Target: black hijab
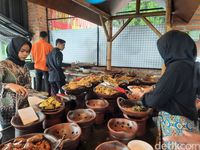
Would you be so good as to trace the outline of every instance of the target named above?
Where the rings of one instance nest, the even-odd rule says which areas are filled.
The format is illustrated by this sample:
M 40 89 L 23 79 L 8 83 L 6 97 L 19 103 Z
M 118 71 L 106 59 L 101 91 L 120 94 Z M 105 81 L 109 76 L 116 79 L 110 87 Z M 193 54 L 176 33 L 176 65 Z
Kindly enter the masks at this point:
M 174 61 L 181 60 L 187 60 L 192 62 L 196 62 L 195 61 L 197 54 L 197 50 L 196 45 L 192 38 L 187 34 L 183 32 L 175 30 L 173 30 L 166 33 L 162 36 L 160 38 L 157 42 L 157 46 L 160 54 L 162 58 L 163 58 L 166 65 Z
M 196 45 L 193 39 L 187 34 L 183 32 L 175 30 L 173 30 L 166 33 L 162 36 L 160 38 L 157 42 L 157 46 L 160 54 L 161 56 L 164 60 L 166 66 L 171 63 L 175 61 L 185 61 L 193 65 L 194 65 L 194 72 L 193 85 L 196 90 L 197 88 L 197 93 L 199 96 L 200 92 L 200 63 L 196 62 L 195 62 L 197 55 L 197 50 Z
M 14 63 L 18 65 L 23 67 L 25 63 L 25 61 L 21 61 L 18 56 L 18 54 L 21 48 L 24 44 L 28 44 L 31 50 L 32 45 L 26 38 L 20 37 L 15 37 L 15 39 L 14 37 L 8 45 L 7 48 L 7 59 L 11 60 Z

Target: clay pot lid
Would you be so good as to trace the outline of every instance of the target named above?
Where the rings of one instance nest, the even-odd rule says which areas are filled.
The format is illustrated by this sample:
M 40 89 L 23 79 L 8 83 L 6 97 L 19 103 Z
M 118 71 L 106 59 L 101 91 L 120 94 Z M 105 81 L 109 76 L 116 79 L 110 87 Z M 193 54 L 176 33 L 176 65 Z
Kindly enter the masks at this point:
M 130 150 L 153 150 L 153 147 L 149 144 L 148 143 L 141 140 L 133 140 L 128 143 L 128 148 L 129 146 Z
M 86 106 L 91 109 L 92 109 L 97 112 L 101 111 L 105 111 L 105 110 L 109 105 L 108 101 L 103 99 L 94 99 L 86 101 Z
M 95 148 L 95 150 L 130 150 L 126 145 L 118 141 L 110 141 L 102 143 Z
M 71 122 L 75 122 L 79 124 L 79 125 L 87 123 L 89 123 L 93 122 L 96 117 L 96 113 L 91 109 L 75 109 L 77 110 L 72 110 L 68 112 L 67 117 L 68 121 Z
M 143 108 L 146 110 L 142 111 L 137 111 L 132 108 L 135 106 L 139 106 L 139 107 L 141 106 L 132 101 L 125 99 L 121 97 L 119 97 L 118 99 L 117 97 L 117 102 L 118 106 L 123 113 L 129 115 L 127 116 L 138 117 L 145 117 L 149 115 L 152 110 L 151 108 Z
M 65 134 L 65 138 L 63 142 L 70 142 L 78 140 L 80 137 L 82 132 L 81 129 L 78 124 L 74 123 L 64 123 L 60 124 L 57 124 L 49 128 L 45 129 L 44 133 L 47 134 L 53 135 L 54 136 L 59 139 L 61 139 Z
M 11 121 L 11 125 L 16 128 L 19 129 L 26 129 L 30 128 L 30 129 L 34 126 L 36 126 L 44 121 L 46 117 L 44 113 L 39 111 L 35 113 L 37 114 L 35 115 L 37 115 L 39 119 L 38 120 L 26 125 L 23 125 L 23 124 L 19 116 L 20 115 L 16 115 L 12 117 Z
M 138 128 L 137 123 L 134 121 L 129 120 L 124 118 L 114 118 L 109 120 L 107 126 L 111 135 L 112 136 L 118 139 L 123 140 L 129 140 L 134 138 Z

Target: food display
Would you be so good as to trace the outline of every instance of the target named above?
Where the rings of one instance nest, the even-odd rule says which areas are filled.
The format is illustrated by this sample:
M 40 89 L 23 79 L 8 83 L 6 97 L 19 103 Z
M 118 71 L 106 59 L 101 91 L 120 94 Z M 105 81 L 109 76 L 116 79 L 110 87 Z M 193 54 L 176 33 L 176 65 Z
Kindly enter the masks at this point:
M 99 94 L 106 95 L 113 95 L 119 93 L 119 92 L 112 88 L 100 85 L 99 85 L 95 87 L 94 91 Z
M 123 76 L 117 77 L 115 77 L 116 80 L 119 85 L 124 83 L 128 84 L 134 81 L 135 79 L 135 78 L 130 76 L 124 75 Z
M 80 82 L 88 84 L 99 83 L 102 81 L 102 76 L 95 75 L 91 75 L 80 79 Z
M 102 77 L 101 76 L 91 75 L 90 76 L 84 77 L 78 80 L 76 80 L 72 81 L 65 85 L 64 86 L 63 88 L 66 90 L 74 90 L 80 88 L 86 87 L 90 87 L 93 83 L 101 82 Z
M 67 90 L 72 90 L 79 89 L 77 88 L 88 86 L 86 85 L 89 85 L 84 82 L 76 81 L 71 81 L 71 82 L 65 85 L 64 84 L 64 89 Z
M 121 97 L 120 96 L 117 100 L 117 102 L 118 106 L 123 113 L 129 116 L 134 117 L 145 117 L 149 115 L 149 114 L 152 110 L 153 109 L 145 107 L 142 105 L 129 100 L 125 99 Z
M 142 112 L 147 111 L 147 108 L 143 106 L 139 105 L 136 105 L 131 108 L 134 112 L 135 111 Z
M 45 138 L 43 134 L 38 134 L 36 135 L 35 135 L 31 137 L 27 138 L 23 137 L 19 137 L 17 138 L 12 142 L 10 142 L 2 146 L 1 150 L 52 150 L 51 145 L 47 139 Z
M 160 77 L 156 75 L 147 75 L 140 80 L 142 80 L 142 84 L 143 83 L 149 84 L 147 83 L 151 84 L 154 84 L 158 81 Z
M 110 75 L 107 75 L 103 77 L 103 80 L 115 86 L 118 86 L 119 85 L 116 79 L 111 77 Z
M 51 97 L 50 97 L 40 103 L 39 104 L 39 108 L 43 109 L 44 110 L 53 110 L 57 109 L 61 107 L 62 103 L 56 99 L 57 98 L 53 96 Z

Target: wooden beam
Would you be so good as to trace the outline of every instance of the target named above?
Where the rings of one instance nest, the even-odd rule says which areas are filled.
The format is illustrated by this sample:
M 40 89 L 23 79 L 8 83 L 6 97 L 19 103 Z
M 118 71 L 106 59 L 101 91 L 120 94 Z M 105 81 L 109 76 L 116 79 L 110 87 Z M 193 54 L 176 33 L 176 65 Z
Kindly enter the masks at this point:
M 115 34 L 112 38 L 112 41 L 121 33 L 126 26 L 130 23 L 133 18 L 129 18 L 123 25 Z
M 136 0 L 136 14 L 139 14 L 140 12 L 140 0 Z
M 80 5 L 81 6 L 86 8 L 97 14 L 102 16 L 106 18 L 107 19 L 108 19 L 112 16 L 111 15 L 105 12 L 90 4 L 86 2 L 84 1 L 86 0 L 71 0 L 74 2 Z
M 112 20 L 108 20 L 108 27 L 109 39 L 107 41 L 107 51 L 106 60 L 107 64 L 106 62 L 107 66 L 106 70 L 107 68 L 107 70 L 111 70 L 111 65 L 112 65 L 111 61 L 112 55 L 112 43 L 111 38 L 112 40 Z
M 171 22 L 171 18 L 172 14 L 171 15 L 172 9 L 172 0 L 167 0 L 166 3 L 166 32 L 171 30 L 172 28 Z
M 160 37 L 162 35 L 151 23 L 147 18 L 143 17 L 141 17 L 144 22 L 153 30 L 156 34 L 157 35 Z
M 107 42 L 109 40 L 109 36 L 108 31 L 106 27 L 105 22 L 104 23 L 103 19 L 101 15 L 99 15 L 101 23 L 102 27 L 103 25 L 104 33 L 106 34 Z
M 155 12 L 145 13 L 133 14 L 119 15 L 111 17 L 112 20 L 123 19 L 127 19 L 132 17 L 135 18 L 140 17 L 144 17 L 159 16 L 165 16 L 166 12 L 164 11 L 158 11 L 160 12 Z

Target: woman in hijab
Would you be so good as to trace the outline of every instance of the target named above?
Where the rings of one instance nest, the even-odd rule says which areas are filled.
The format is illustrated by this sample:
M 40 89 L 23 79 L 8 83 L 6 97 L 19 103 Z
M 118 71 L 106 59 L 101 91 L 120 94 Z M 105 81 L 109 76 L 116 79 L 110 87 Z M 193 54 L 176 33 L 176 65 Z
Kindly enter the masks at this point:
M 183 32 L 173 30 L 164 34 L 157 42 L 157 46 L 160 54 L 164 61 L 166 68 L 166 70 L 163 75 L 158 82 L 155 87 L 151 92 L 145 94 L 142 99 L 142 103 L 146 106 L 156 108 L 159 112 L 158 123 L 160 142 L 162 142 L 162 137 L 170 136 L 175 135 L 182 135 L 183 129 L 191 132 L 195 131 L 195 122 L 198 117 L 197 110 L 195 106 L 195 100 L 199 90 L 198 89 L 200 85 L 199 72 L 199 64 L 195 63 L 196 58 L 197 54 L 197 49 L 194 41 L 190 37 L 190 36 Z M 173 143 L 165 142 L 167 149 L 173 149 Z
M 12 39 L 7 48 L 7 59 L 0 62 L 0 123 L 2 127 L 6 127 L 10 125 L 10 121 L 12 117 L 15 113 L 16 103 L 16 99 L 18 102 L 18 108 L 22 108 L 26 106 L 28 106 L 27 99 L 28 91 L 26 90 L 31 88 L 31 80 L 30 75 L 28 70 L 25 66 L 24 68 L 25 62 L 25 60 L 30 53 L 31 47 L 32 46 L 30 42 L 26 39 L 22 37 L 16 37 Z

